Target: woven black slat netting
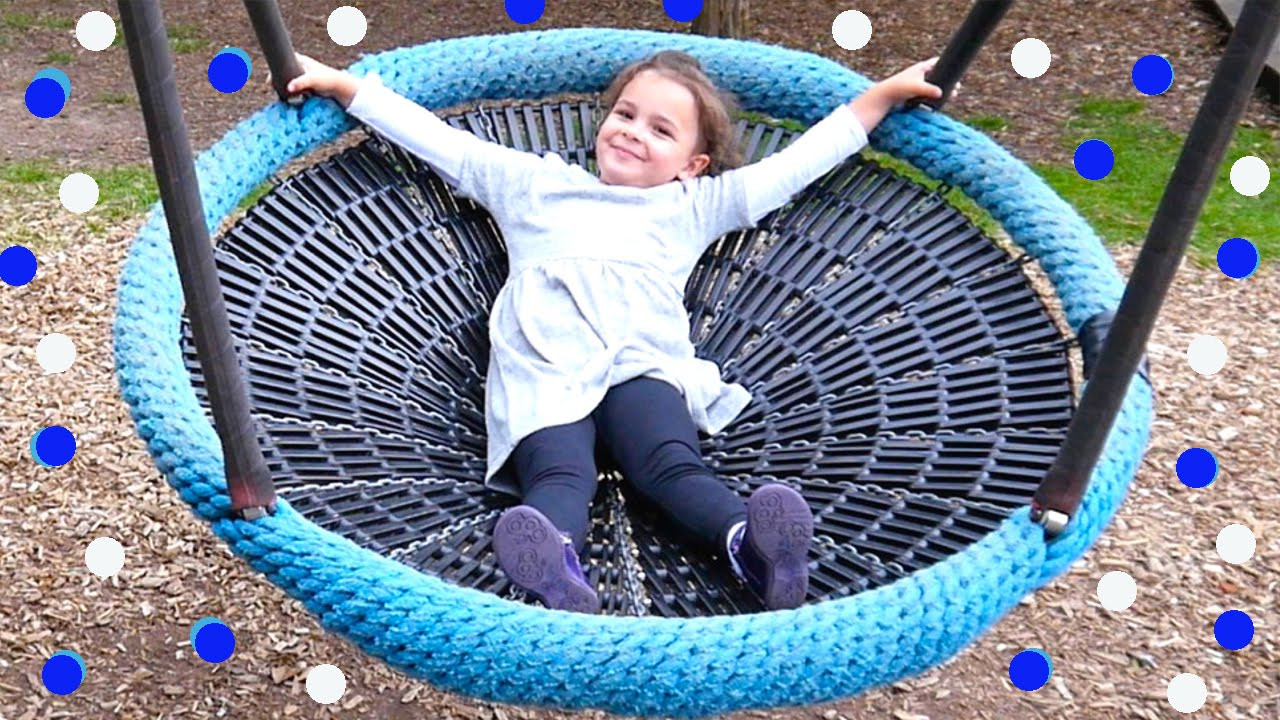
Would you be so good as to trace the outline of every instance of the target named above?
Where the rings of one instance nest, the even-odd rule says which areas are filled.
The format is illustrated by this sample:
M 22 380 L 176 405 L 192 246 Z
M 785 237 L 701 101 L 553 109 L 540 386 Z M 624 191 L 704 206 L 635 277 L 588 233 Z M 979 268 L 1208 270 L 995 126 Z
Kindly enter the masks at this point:
M 1027 277 L 1024 258 L 1011 257 L 934 191 L 866 159 L 854 156 L 748 231 L 726 234 L 705 253 L 688 282 L 685 298 L 698 355 L 719 363 L 726 381 L 744 384 L 755 400 L 722 434 L 703 439 L 703 452 L 718 475 L 744 497 L 764 483 L 785 482 L 803 493 L 816 517 L 808 603 L 882 586 L 965 548 L 1029 501 L 1056 454 L 1074 406 L 1067 342 Z M 488 358 L 487 313 L 507 274 L 505 249 L 486 210 L 458 197 L 424 163 L 375 136 L 280 181 L 217 241 L 216 258 L 264 453 L 278 492 L 312 522 L 387 557 L 461 585 L 521 598 L 495 565 L 490 546 L 492 524 L 511 501 L 482 489 L 485 470 L 484 377 Z M 718 559 L 692 548 L 634 495 L 604 453 L 585 566 L 607 613 L 682 616 L 761 611 L 762 606 Z M 594 171 L 592 102 L 555 102 L 470 110 L 444 117 L 452 125 L 522 150 L 557 153 Z M 737 130 L 749 161 L 784 148 L 798 134 L 770 123 L 741 121 Z M 186 321 L 182 344 L 197 395 L 208 413 L 208 398 Z

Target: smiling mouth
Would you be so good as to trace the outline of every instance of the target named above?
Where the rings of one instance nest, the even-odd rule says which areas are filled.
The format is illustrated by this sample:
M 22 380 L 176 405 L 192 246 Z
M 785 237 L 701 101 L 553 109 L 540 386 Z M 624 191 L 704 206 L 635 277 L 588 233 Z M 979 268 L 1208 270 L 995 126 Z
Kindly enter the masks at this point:
M 641 160 L 641 158 L 633 153 L 620 147 L 615 146 L 614 148 L 617 153 L 622 156 L 627 157 L 638 160 Z

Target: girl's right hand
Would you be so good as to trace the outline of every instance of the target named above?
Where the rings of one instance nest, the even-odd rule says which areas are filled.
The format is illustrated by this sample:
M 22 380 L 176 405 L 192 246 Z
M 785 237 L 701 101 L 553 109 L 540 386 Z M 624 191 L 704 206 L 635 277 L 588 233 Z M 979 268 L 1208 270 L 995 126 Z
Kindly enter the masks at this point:
M 358 80 L 348 72 L 335 69 L 302 54 L 298 53 L 296 57 L 304 73 L 290 81 L 286 89 L 290 95 L 310 92 L 335 99 L 345 108 L 350 104 L 358 88 Z

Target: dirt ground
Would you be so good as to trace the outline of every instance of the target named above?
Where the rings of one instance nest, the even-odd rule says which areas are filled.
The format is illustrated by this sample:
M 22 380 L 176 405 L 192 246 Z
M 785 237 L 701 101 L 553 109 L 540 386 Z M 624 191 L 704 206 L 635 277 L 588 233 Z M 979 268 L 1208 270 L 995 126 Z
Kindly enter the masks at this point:
M 54 197 L 38 204 L 0 202 L 0 228 L 23 222 L 71 242 L 40 256 L 41 274 L 28 287 L 5 287 L 0 339 L 4 400 L 0 419 L 0 529 L 0 553 L 8 593 L 0 594 L 0 720 L 69 717 L 176 718 L 250 717 L 493 718 L 610 717 L 598 712 L 568 714 L 485 703 L 439 691 L 394 673 L 327 633 L 295 602 L 231 555 L 173 494 L 150 461 L 118 394 L 110 350 L 115 284 L 140 217 L 113 227 L 106 238 L 86 242 L 85 219 L 64 212 Z M 998 625 L 942 668 L 859 697 L 815 707 L 734 714 L 730 718 L 891 718 L 1174 717 L 1165 689 L 1183 671 L 1201 675 L 1210 691 L 1201 718 L 1280 717 L 1280 660 L 1275 599 L 1280 591 L 1280 448 L 1277 355 L 1280 351 L 1280 277 L 1270 266 L 1244 281 L 1227 280 L 1215 268 L 1182 267 L 1149 346 L 1158 403 L 1152 442 L 1130 496 L 1106 534 L 1066 575 L 1027 599 Z M 995 113 L 1010 122 L 995 138 L 1024 160 L 1070 160 L 1058 141 L 1057 126 L 1085 96 L 1133 98 L 1128 69 L 1142 54 L 1163 53 L 1175 67 L 1175 86 L 1146 106 L 1178 133 L 1187 130 L 1227 34 L 1214 17 L 1194 0 L 1018 2 L 965 79 L 965 92 L 948 110 L 959 117 Z M 108 98 L 135 94 L 123 48 L 94 54 L 80 48 L 70 31 L 37 26 L 22 32 L 0 27 L 0 122 L 4 163 L 39 157 L 74 168 L 150 162 L 137 105 Z M 756 1 L 753 13 L 755 39 L 823 54 L 875 78 L 938 52 L 965 13 L 968 0 Z M 266 68 L 239 5 L 195 0 L 164 5 L 168 23 L 195 26 L 210 41 L 209 50 L 176 56 L 176 71 L 193 144 L 199 151 L 272 98 L 260 82 Z M 436 38 L 518 31 L 497 2 L 359 2 L 371 29 L 357 48 L 337 47 L 326 36 L 325 19 L 338 2 L 284 0 L 284 13 L 298 49 L 340 67 L 367 53 Z M 684 31 L 652 2 L 552 1 L 535 28 L 602 26 Z M 55 120 L 39 121 L 22 107 L 22 91 L 52 50 L 71 53 L 72 102 Z M 204 75 L 209 58 L 222 45 L 242 46 L 255 59 L 255 81 L 234 96 L 214 92 Z M 53 423 L 74 428 L 80 445 L 75 461 L 57 470 L 36 467 L 26 450 L 32 428 Z M 193 621 L 218 616 L 238 632 L 234 660 L 215 667 L 196 659 L 185 638 Z M 45 692 L 39 676 L 43 661 L 60 648 L 77 650 L 89 664 L 86 683 L 63 699 Z M 1042 647 L 1054 659 L 1053 681 L 1033 694 L 1014 689 L 1006 672 L 1012 655 L 1027 647 Z M 1213 448 L 1223 471 L 1206 490 L 1187 490 L 1172 472 L 1177 455 L 1192 444 Z M 1008 50 L 1026 36 L 1042 38 L 1054 52 L 1054 65 L 1040 82 L 1020 78 L 1009 67 Z M 1194 333 L 1216 333 L 1232 353 L 1225 370 L 1209 378 L 1190 372 L 1184 350 Z M 346 673 L 349 687 L 339 706 L 319 707 L 305 695 L 305 671 L 318 663 L 334 663 Z M 33 353 L 37 341 L 51 331 L 76 339 L 77 364 L 62 376 L 40 376 Z M 84 547 L 101 534 L 115 537 L 126 546 L 126 566 L 115 579 L 103 582 L 84 568 Z M 845 52 L 831 40 L 831 19 L 854 6 L 876 22 L 872 42 L 862 51 Z M 111 2 L 4 0 L 0 12 L 73 19 L 94 8 L 118 15 Z M 1224 651 L 1213 638 L 1213 621 L 1231 607 L 1247 611 L 1257 627 L 1253 643 L 1241 652 Z M 1095 598 L 1098 577 L 1119 568 L 1138 582 L 1138 601 L 1128 612 L 1108 613 Z M 1249 526 L 1258 540 L 1255 556 L 1242 566 L 1222 563 L 1213 547 L 1218 530 L 1231 522 Z M 1280 132 L 1280 112 L 1256 93 L 1242 123 Z M 1121 248 L 1116 261 L 1126 273 L 1136 253 Z M 1258 199 L 1280 208 L 1273 186 Z

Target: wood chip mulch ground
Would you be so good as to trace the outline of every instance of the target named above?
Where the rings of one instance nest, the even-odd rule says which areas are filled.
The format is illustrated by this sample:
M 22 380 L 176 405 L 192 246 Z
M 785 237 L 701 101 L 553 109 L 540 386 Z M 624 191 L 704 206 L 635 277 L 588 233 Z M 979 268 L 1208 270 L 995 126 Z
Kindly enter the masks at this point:
M 30 286 L 5 287 L 0 352 L 4 394 L 0 418 L 0 551 L 5 576 L 0 601 L 0 718 L 412 717 L 498 719 L 610 716 L 598 712 L 564 713 L 490 704 L 441 692 L 395 673 L 324 632 L 300 606 L 233 556 L 164 484 L 138 438 L 117 388 L 110 345 L 117 277 L 141 216 L 94 235 L 54 199 L 0 198 L 0 228 L 34 226 L 58 248 L 38 253 L 41 273 Z M 1104 536 L 1067 574 L 1031 596 L 979 640 L 941 668 L 849 700 L 814 707 L 733 714 L 734 718 L 1110 718 L 1175 718 L 1165 693 L 1169 679 L 1183 672 L 1199 674 L 1208 685 L 1208 700 L 1198 717 L 1273 718 L 1280 716 L 1276 598 L 1280 591 L 1280 403 L 1272 389 L 1280 384 L 1280 277 L 1270 266 L 1244 281 L 1229 280 L 1215 269 L 1183 264 L 1149 345 L 1158 403 L 1151 445 L 1125 504 Z M 997 49 L 975 64 L 953 113 L 998 113 L 1011 123 L 996 139 L 1024 159 L 1066 159 L 1057 148 L 1057 125 L 1084 96 L 1131 97 L 1127 69 L 1139 55 L 1157 52 L 1169 57 L 1179 74 L 1174 90 L 1147 106 L 1180 133 L 1188 127 L 1226 35 L 1211 15 L 1192 0 L 1082 0 L 1071 3 L 1018 3 L 992 42 Z M 69 31 L 31 30 L 0 47 L 0 126 L 6 127 L 3 161 L 66 157 L 68 166 L 148 161 L 137 108 L 94 101 L 99 92 L 133 93 L 123 49 L 94 56 L 78 48 Z M 830 39 L 830 20 L 849 4 L 834 2 L 760 2 L 754 15 L 759 39 L 828 55 L 877 77 L 938 50 L 968 3 L 867 0 L 856 5 L 876 21 L 876 36 L 864 52 L 842 52 Z M 407 2 L 362 4 L 372 28 L 361 50 L 368 52 L 438 37 L 514 30 L 497 5 Z M 203 148 L 269 98 L 261 86 L 218 97 L 202 76 L 208 56 L 179 56 L 177 71 L 196 148 Z M 72 52 L 73 103 L 51 126 L 37 123 L 15 99 L 51 49 Z M 551 2 L 539 27 L 582 25 L 679 29 L 647 3 Z M 217 43 L 252 48 L 251 32 L 233 5 L 191 2 L 165 4 L 171 23 L 195 23 Z M 357 57 L 327 41 L 323 20 L 337 3 L 308 0 L 283 4 L 299 48 L 339 65 Z M 238 631 L 235 659 L 219 667 L 202 663 L 186 641 L 191 624 L 204 616 L 218 616 Z M 80 448 L 74 461 L 61 469 L 38 468 L 26 449 L 35 427 L 62 423 L 76 432 Z M 61 699 L 46 692 L 39 677 L 43 661 L 60 648 L 77 650 L 88 663 L 88 680 L 75 694 Z M 1008 70 L 1007 49 L 1024 35 L 1043 38 L 1056 53 L 1050 80 L 1028 84 Z M 1013 689 L 1006 671 L 1013 654 L 1027 647 L 1043 647 L 1055 662 L 1053 680 L 1034 694 Z M 1173 474 L 1178 453 L 1196 444 L 1214 450 L 1223 471 L 1208 489 L 1188 490 Z M 324 662 L 342 667 L 349 685 L 338 706 L 318 707 L 303 689 L 306 669 Z M 52 331 L 73 337 L 79 353 L 75 366 L 64 375 L 42 376 L 35 361 L 35 343 Z M 1216 334 L 1228 347 L 1231 359 L 1218 375 L 1202 377 L 1188 368 L 1185 348 L 1197 333 Z M 114 580 L 99 580 L 83 565 L 86 544 L 107 534 L 126 546 L 126 565 Z M 1138 582 L 1138 600 L 1124 613 L 1102 610 L 1096 596 L 1097 579 L 1109 570 L 1124 570 Z M 1226 652 L 1214 640 L 1213 623 L 1222 610 L 1248 611 L 1257 630 L 1247 650 Z M 1247 525 L 1258 539 L 1255 556 L 1243 565 L 1227 565 L 1214 552 L 1217 532 L 1232 522 Z M 96 5 L 14 0 L 0 9 L 76 18 Z M 1244 122 L 1280 132 L 1280 113 L 1257 96 Z M 1125 247 L 1114 251 L 1121 272 L 1129 272 L 1137 252 Z M 1274 182 L 1258 201 L 1278 205 Z

